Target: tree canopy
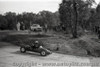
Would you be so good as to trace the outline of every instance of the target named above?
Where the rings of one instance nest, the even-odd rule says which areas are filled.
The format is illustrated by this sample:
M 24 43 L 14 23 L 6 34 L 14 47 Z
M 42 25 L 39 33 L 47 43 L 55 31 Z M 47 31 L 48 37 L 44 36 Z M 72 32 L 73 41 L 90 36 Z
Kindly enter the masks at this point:
M 62 25 L 64 25 L 66 29 L 67 32 L 68 28 L 71 28 L 71 31 L 74 38 L 78 37 L 77 36 L 77 30 L 78 26 L 81 26 L 84 30 L 86 27 L 87 21 L 91 15 L 91 11 L 90 13 L 91 7 L 89 6 L 92 6 L 92 3 L 95 3 L 94 0 L 85 0 L 87 1 L 79 0 L 62 0 L 62 3 L 61 3 L 59 8 L 60 18 L 62 22 Z

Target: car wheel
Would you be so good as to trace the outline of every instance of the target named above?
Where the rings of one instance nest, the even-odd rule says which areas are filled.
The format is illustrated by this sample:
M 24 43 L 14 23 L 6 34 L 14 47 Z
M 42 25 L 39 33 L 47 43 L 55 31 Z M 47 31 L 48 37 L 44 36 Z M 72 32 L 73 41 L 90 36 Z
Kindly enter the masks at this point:
M 36 29 L 34 29 L 34 32 L 36 32 Z
M 43 56 L 46 56 L 46 52 L 44 51 L 43 50 L 40 54 Z
M 20 50 L 23 54 L 24 53 L 26 52 L 26 49 L 23 47 L 21 47 Z

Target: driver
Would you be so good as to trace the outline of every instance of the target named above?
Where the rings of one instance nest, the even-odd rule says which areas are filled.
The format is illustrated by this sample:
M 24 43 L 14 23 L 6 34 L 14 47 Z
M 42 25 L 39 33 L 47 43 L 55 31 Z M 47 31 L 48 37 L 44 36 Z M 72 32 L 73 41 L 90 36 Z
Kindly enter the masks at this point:
M 35 41 L 34 47 L 37 48 L 39 48 L 40 47 L 39 42 L 40 41 Z

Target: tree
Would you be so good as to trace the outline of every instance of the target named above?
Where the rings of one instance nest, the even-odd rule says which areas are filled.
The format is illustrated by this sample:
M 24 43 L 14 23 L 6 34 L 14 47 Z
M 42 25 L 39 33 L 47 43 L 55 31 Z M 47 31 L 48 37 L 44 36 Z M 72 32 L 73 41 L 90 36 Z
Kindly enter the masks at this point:
M 98 4 L 95 10 L 94 8 L 92 9 L 91 10 L 91 15 L 88 21 L 88 26 L 96 33 L 98 33 L 98 31 L 100 24 L 100 4 Z
M 63 0 L 61 4 L 60 5 L 59 11 L 60 15 L 60 19 L 61 19 L 63 26 L 64 24 L 66 28 L 69 28 L 70 27 L 72 31 L 72 34 L 74 38 L 77 38 L 77 28 L 79 24 L 79 20 L 80 21 L 82 22 L 83 20 L 82 19 L 86 19 L 87 21 L 88 17 L 86 16 L 90 16 L 86 14 L 89 14 L 90 11 L 88 10 L 89 8 L 90 5 L 91 7 L 92 1 L 91 2 L 88 0 L 85 1 L 81 0 Z M 81 18 L 81 21 L 80 19 Z
M 17 18 L 16 13 L 12 12 L 7 12 L 6 14 L 5 12 L 5 17 L 8 23 L 8 29 L 10 29 L 11 30 L 16 29 Z
M 61 31 L 61 26 L 60 25 L 61 21 L 59 15 L 60 15 L 58 11 L 54 13 L 53 12 L 52 19 L 52 24 L 53 30 L 57 31 Z
M 97 25 L 99 25 L 100 27 L 100 5 L 99 3 L 96 9 L 96 12 L 95 19 L 97 23 Z
M 96 9 L 96 13 L 92 16 L 95 18 L 90 17 L 92 18 L 89 19 L 95 22 L 95 24 L 93 24 L 96 28 L 97 26 L 97 30 L 95 29 L 97 31 L 95 31 L 97 34 L 100 27 L 100 5 L 99 3 Z
M 52 28 L 53 23 L 52 19 L 53 21 L 53 13 L 48 11 L 42 11 L 39 13 L 41 16 L 43 21 L 45 32 L 47 32 L 47 30 Z
M 7 29 L 8 23 L 6 19 L 3 15 L 0 15 L 0 29 L 3 30 Z
M 95 24 L 96 20 L 95 21 L 96 13 L 96 9 L 94 8 L 92 8 L 90 12 L 91 14 L 87 22 L 87 27 L 90 28 L 91 31 L 94 31 L 95 26 L 96 22 Z
M 30 27 L 35 21 L 36 14 L 32 13 L 24 12 L 22 14 L 22 21 L 25 25 L 25 29 L 29 29 Z

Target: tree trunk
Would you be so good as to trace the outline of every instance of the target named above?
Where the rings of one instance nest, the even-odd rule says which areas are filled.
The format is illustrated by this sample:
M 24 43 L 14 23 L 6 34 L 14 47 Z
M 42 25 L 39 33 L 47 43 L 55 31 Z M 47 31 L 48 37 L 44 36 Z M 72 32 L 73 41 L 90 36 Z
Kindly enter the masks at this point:
M 77 9 L 77 2 L 76 4 L 75 0 L 73 0 L 73 4 L 74 14 L 74 22 L 73 33 L 72 31 L 73 38 L 77 38 L 77 16 L 78 18 Z

